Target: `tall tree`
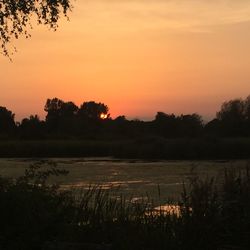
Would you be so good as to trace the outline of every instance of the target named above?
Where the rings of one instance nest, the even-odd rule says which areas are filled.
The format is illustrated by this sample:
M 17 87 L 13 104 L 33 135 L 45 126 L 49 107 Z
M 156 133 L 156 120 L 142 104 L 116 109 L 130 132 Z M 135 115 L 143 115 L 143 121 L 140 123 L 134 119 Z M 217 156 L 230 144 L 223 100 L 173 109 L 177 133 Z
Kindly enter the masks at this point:
M 244 101 L 240 99 L 235 99 L 227 102 L 224 102 L 221 107 L 221 109 L 217 114 L 217 118 L 220 120 L 227 122 L 233 123 L 237 123 L 244 120 L 245 118 L 245 114 Z
M 47 113 L 46 118 L 46 122 L 48 127 L 50 131 L 53 131 L 58 130 L 60 121 L 60 112 L 64 103 L 63 101 L 57 98 L 52 98 L 54 99 L 47 99 L 44 109 Z
M 46 118 L 46 122 L 49 128 L 49 130 L 55 131 L 56 130 L 60 130 L 68 132 L 73 131 L 75 120 L 77 114 L 78 108 L 73 102 L 65 102 L 57 98 L 52 98 L 54 99 L 48 99 L 45 105 L 44 109 L 47 113 Z
M 66 16 L 71 9 L 71 0 L 0 0 L 0 51 L 5 55 L 9 56 L 9 52 L 8 45 L 13 38 L 18 39 L 21 34 L 27 37 L 30 36 L 29 32 L 29 28 L 32 28 L 32 21 L 36 20 L 38 24 L 43 24 L 54 30 L 58 27 L 58 21 L 62 15 Z
M 245 118 L 249 123 L 250 121 L 250 96 L 248 96 L 244 101 L 244 110 Z
M 176 135 L 178 131 L 178 126 L 177 121 L 178 121 L 175 115 L 173 114 L 167 114 L 163 112 L 157 112 L 155 119 L 153 122 L 153 126 L 155 130 L 156 133 L 167 137 L 171 137 L 176 136 Z
M 242 99 L 235 99 L 223 103 L 221 107 L 221 109 L 217 114 L 217 118 L 221 123 L 221 131 L 223 135 L 236 136 L 244 135 L 245 133 L 244 129 L 245 125 L 246 116 L 245 103 Z
M 19 127 L 18 127 L 21 138 L 30 139 L 40 139 L 44 136 L 45 132 L 45 122 L 40 120 L 39 116 L 37 115 L 30 115 L 30 117 L 28 118 L 24 118 L 21 123 Z
M 183 136 L 199 136 L 203 128 L 203 121 L 201 116 L 195 113 L 194 114 L 188 115 L 181 115 L 179 118 L 180 125 L 179 129 L 179 134 Z
M 78 112 L 80 117 L 92 120 L 99 120 L 104 118 L 108 118 L 109 116 L 108 112 L 109 110 L 108 106 L 103 103 L 97 103 L 93 101 L 88 101 L 90 102 L 85 102 L 81 105 L 79 110 Z
M 0 133 L 2 133 L 6 134 L 10 132 L 15 128 L 15 124 L 14 117 L 15 116 L 12 112 L 5 107 L 0 107 Z

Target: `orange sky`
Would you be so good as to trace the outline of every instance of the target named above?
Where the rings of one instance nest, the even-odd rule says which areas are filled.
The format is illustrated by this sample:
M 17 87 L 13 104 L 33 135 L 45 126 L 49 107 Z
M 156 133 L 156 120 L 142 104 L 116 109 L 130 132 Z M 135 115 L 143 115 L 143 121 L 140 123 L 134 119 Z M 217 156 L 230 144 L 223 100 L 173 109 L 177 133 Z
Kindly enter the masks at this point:
M 34 26 L 31 40 L 20 39 L 14 43 L 19 51 L 14 55 L 12 64 L 7 58 L 0 57 L 0 77 L 1 81 L 0 106 L 6 106 L 16 114 L 17 119 L 36 113 L 44 117 L 43 107 L 47 98 L 57 97 L 66 101 L 71 100 L 78 104 L 84 101 L 94 100 L 104 102 L 109 106 L 112 117 L 123 114 L 130 118 L 152 119 L 158 110 L 168 113 L 189 113 L 198 112 L 207 119 L 212 117 L 219 108 L 222 102 L 231 98 L 240 97 L 245 98 L 250 92 L 250 1 L 244 0 L 188 0 L 93 0 L 89 1 L 76 0 L 74 4 L 74 8 L 70 16 L 70 23 L 63 19 L 57 32 L 48 31 L 45 27 Z

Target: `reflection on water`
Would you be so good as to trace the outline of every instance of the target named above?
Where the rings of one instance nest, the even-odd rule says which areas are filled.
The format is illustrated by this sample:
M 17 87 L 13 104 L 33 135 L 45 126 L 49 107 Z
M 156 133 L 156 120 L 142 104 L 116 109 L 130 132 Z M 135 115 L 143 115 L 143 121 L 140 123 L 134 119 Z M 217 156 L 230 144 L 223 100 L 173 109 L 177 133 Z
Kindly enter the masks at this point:
M 220 178 L 224 176 L 225 169 L 234 167 L 240 169 L 245 169 L 247 161 L 244 160 L 231 162 L 223 161 L 157 161 L 127 160 L 108 158 L 76 158 L 32 159 L 1 159 L 0 160 L 0 175 L 10 178 L 22 176 L 26 168 L 32 164 L 43 161 L 45 165 L 49 162 L 54 162 L 59 169 L 70 171 L 68 175 L 50 179 L 49 183 L 58 184 L 63 190 L 71 188 L 87 190 L 91 187 L 96 186 L 101 189 L 106 190 L 110 190 L 114 189 L 118 190 L 120 195 L 128 198 L 130 202 L 146 202 L 152 210 L 149 214 L 169 214 L 181 216 L 182 208 L 177 203 L 183 190 L 183 184 L 190 178 L 197 175 L 202 178 L 212 177 L 216 176 Z M 147 200 L 148 197 L 157 203 Z M 157 188 L 160 187 L 160 192 Z
M 149 181 L 137 180 L 132 180 L 130 181 L 112 181 L 104 183 L 95 184 L 93 184 L 98 186 L 98 188 L 105 190 L 110 189 L 122 187 L 122 188 L 127 187 L 132 184 L 145 184 L 149 183 Z M 88 189 L 89 188 L 91 184 L 87 182 L 77 182 L 79 183 L 75 183 L 63 184 L 59 186 L 63 189 L 76 188 Z
M 180 215 L 181 210 L 179 205 L 169 204 L 164 205 L 158 206 L 154 208 L 153 213 L 157 215 L 161 214 L 164 215 L 175 215 L 179 217 Z
M 160 186 L 161 199 L 161 203 L 165 204 L 170 200 L 174 202 L 178 202 L 182 189 L 183 182 L 195 174 L 206 177 L 212 176 L 223 175 L 226 167 L 232 167 L 232 163 L 222 161 L 218 162 L 212 161 L 156 161 L 128 160 L 108 158 L 97 158 L 67 158 L 39 159 L 0 159 L 0 175 L 7 177 L 14 177 L 21 176 L 30 164 L 43 161 L 46 166 L 46 162 L 54 162 L 59 169 L 63 169 L 69 171 L 68 175 L 50 179 L 49 182 L 58 184 L 63 189 L 73 188 L 88 189 L 90 185 L 95 186 L 99 186 L 103 189 L 108 190 L 112 188 L 118 188 L 120 193 L 128 197 L 148 196 L 154 200 L 158 201 L 159 195 L 157 187 Z M 246 161 L 238 161 L 233 163 L 234 167 L 245 168 Z

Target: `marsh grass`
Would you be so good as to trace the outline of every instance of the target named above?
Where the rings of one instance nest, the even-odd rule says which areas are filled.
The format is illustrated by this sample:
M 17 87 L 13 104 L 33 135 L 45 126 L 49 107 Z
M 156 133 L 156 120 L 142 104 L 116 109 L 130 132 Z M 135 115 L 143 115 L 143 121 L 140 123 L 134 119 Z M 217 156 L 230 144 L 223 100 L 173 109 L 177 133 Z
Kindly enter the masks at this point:
M 69 138 L 62 139 L 26 140 L 0 140 L 0 157 L 85 157 L 104 157 L 111 156 L 117 158 L 130 159 L 128 158 L 141 159 L 190 160 L 196 160 L 201 159 L 205 160 L 212 159 L 249 159 L 250 153 L 250 139 L 243 137 L 227 138 L 221 137 L 217 138 L 211 137 L 186 138 L 184 137 L 171 139 L 154 136 L 139 136 L 126 139 L 106 138 L 83 138 L 79 139 Z
M 77 249 L 72 247 L 73 242 L 84 249 L 118 249 L 155 250 L 159 249 L 182 250 L 201 250 L 231 249 L 235 247 L 239 249 L 249 249 L 250 225 L 250 186 L 249 167 L 244 171 L 226 170 L 223 179 L 219 182 L 214 178 L 201 178 L 197 175 L 189 178 L 188 184 L 183 184 L 183 189 L 180 199 L 176 204 L 176 210 L 166 210 L 162 205 L 157 211 L 155 207 L 162 203 L 160 186 L 158 189 L 159 201 L 154 201 L 148 196 L 138 200 L 120 194 L 118 189 L 104 189 L 99 186 L 91 186 L 85 190 L 61 190 L 59 186 L 47 184 L 47 180 L 52 176 L 56 175 L 67 174 L 65 171 L 59 170 L 53 162 L 46 164 L 40 163 L 34 164 L 25 172 L 24 176 L 14 179 L 0 178 L 0 249 L 13 250 L 18 249 L 22 250 L 37 249 Z M 71 243 L 71 248 L 66 247 Z

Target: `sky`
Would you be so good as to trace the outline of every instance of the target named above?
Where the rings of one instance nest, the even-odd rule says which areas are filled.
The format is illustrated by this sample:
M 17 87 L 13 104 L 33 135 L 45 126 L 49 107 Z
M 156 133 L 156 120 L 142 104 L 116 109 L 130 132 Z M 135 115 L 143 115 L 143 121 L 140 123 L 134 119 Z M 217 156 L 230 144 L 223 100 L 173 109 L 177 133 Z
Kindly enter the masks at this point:
M 16 114 L 16 119 L 19 120 L 32 114 L 37 114 L 43 119 L 45 114 L 43 108 L 47 98 L 57 97 L 66 101 L 72 101 L 79 105 L 85 101 L 92 101 L 103 102 L 109 106 L 111 115 L 114 119 L 117 115 L 124 115 L 130 119 L 153 119 L 157 111 L 168 113 L 199 113 L 207 120 L 212 119 L 224 101 L 240 97 L 244 98 L 250 94 L 250 0 L 97 0 L 75 0 L 73 10 L 69 14 L 70 22 L 63 18 L 59 24 L 59 28 L 56 32 L 50 31 L 45 27 L 34 25 L 30 39 L 20 38 L 11 44 L 17 48 L 17 52 L 12 56 L 13 62 L 0 55 L 0 106 L 5 106 Z

